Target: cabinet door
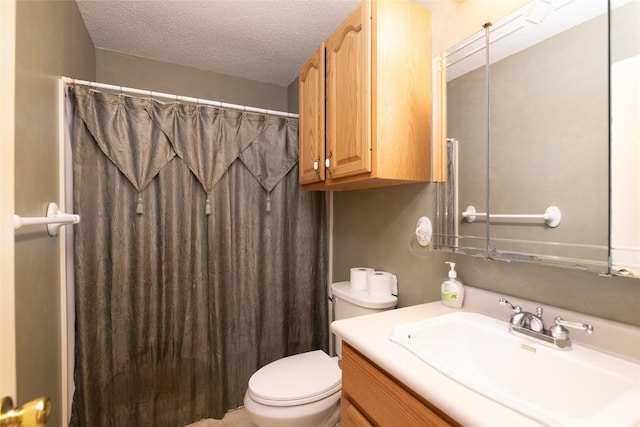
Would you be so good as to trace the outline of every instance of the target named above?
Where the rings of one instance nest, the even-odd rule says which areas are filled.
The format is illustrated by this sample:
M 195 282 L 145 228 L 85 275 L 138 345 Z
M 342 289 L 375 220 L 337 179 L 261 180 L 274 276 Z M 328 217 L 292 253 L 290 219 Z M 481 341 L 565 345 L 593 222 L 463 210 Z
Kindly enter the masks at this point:
M 299 181 L 301 185 L 325 180 L 325 169 L 324 164 L 325 150 L 325 48 L 324 42 L 301 67 L 299 73 Z
M 450 419 L 446 419 L 428 407 L 426 401 L 422 401 L 409 391 L 355 350 L 343 340 L 342 355 L 342 391 L 343 407 L 356 404 L 359 413 L 374 425 L 381 426 L 428 427 L 442 427 L 459 426 L 456 422 Z M 359 419 L 352 409 L 348 409 L 350 422 L 344 426 L 360 426 Z M 356 419 L 352 424 L 351 419 Z
M 343 398 L 341 402 L 341 419 L 340 421 L 341 427 L 374 427 L 367 419 L 349 399 Z
M 326 65 L 327 69 L 326 90 L 326 156 L 328 163 L 327 173 L 331 179 L 371 172 L 371 2 L 365 1 L 342 23 L 326 42 Z

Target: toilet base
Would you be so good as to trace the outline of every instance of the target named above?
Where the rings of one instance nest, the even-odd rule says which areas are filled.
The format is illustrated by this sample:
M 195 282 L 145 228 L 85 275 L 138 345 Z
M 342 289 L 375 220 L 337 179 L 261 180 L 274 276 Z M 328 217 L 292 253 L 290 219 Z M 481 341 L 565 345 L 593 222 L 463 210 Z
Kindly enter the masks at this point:
M 334 427 L 340 418 L 340 403 L 341 391 L 339 391 L 319 401 L 306 404 L 291 406 L 271 406 L 256 402 L 250 397 L 248 392 L 245 394 L 244 405 L 252 420 L 258 427 Z

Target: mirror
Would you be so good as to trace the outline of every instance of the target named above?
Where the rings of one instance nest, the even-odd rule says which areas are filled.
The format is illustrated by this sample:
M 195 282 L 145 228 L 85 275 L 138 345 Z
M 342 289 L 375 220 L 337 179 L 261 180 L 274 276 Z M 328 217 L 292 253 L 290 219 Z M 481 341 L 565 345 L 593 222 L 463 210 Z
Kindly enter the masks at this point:
M 499 214 L 544 214 L 550 205 L 559 208 L 562 217 L 557 227 L 549 226 L 542 220 L 491 219 L 490 225 L 489 250 L 492 257 L 550 262 L 603 272 L 607 272 L 608 260 L 608 29 L 606 0 L 565 2 L 535 2 L 494 25 L 490 37 L 490 164 L 489 173 L 490 197 L 489 212 Z M 515 53 L 508 52 L 517 46 L 534 37 L 539 41 Z
M 477 222 L 471 223 L 460 222 L 461 203 L 471 204 L 480 207 L 486 206 L 487 187 L 485 178 L 487 169 L 487 154 L 488 106 L 486 101 L 488 92 L 486 62 L 486 39 L 484 33 L 479 33 L 445 51 L 436 62 L 436 68 L 447 77 L 433 79 L 447 86 L 440 90 L 446 97 L 446 147 L 446 177 L 443 182 L 435 184 L 436 205 L 435 233 L 434 245 L 436 249 L 454 250 L 460 253 L 481 256 L 486 255 L 488 231 L 486 223 Z
M 440 249 L 501 259 L 548 263 L 605 273 L 609 271 L 609 41 L 608 5 L 606 0 L 581 1 L 571 0 L 542 1 L 536 0 L 443 53 L 446 63 L 447 131 L 450 169 L 446 183 L 436 184 L 436 232 L 442 232 Z M 612 6 L 612 44 L 630 45 L 629 35 L 638 32 L 638 1 Z M 623 235 L 639 234 L 638 195 L 632 203 L 629 191 L 638 192 L 638 177 L 627 172 L 619 181 L 635 183 L 624 190 L 624 204 L 635 203 L 635 210 L 626 208 L 627 217 L 633 217 L 631 224 L 624 225 Z M 634 133 L 624 137 L 635 150 L 635 161 L 627 170 L 639 173 L 637 95 Z M 561 216 L 558 226 L 548 226 L 542 216 L 553 206 L 558 206 Z M 490 221 L 479 214 L 472 223 L 461 216 L 468 205 L 490 216 Z M 466 50 L 461 59 L 452 57 L 451 53 Z M 625 73 L 638 76 L 635 64 Z M 616 229 L 616 210 L 614 206 L 612 232 Z M 612 111 L 617 121 L 616 108 L 612 102 Z M 626 27 L 617 23 L 626 17 Z M 620 51 L 619 57 L 634 56 Z M 616 182 L 616 175 L 612 172 L 612 187 Z M 638 249 L 633 252 L 637 265 Z M 620 99 L 629 99 L 629 91 Z M 623 157 L 629 159 L 633 156 L 627 152 Z M 621 239 L 620 248 L 628 246 Z
M 611 22 L 611 113 L 612 117 L 611 132 L 611 273 L 640 276 L 640 185 L 640 107 L 640 22 L 640 1 L 612 1 Z

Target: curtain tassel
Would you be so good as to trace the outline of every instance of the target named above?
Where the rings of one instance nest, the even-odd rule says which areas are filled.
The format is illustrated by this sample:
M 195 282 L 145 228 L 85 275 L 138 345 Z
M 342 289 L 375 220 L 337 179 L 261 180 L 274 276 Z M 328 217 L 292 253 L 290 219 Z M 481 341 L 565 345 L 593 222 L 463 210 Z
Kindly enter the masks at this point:
M 266 212 L 271 212 L 271 204 L 270 193 L 267 194 L 266 205 Z
M 136 214 L 141 215 L 145 214 L 144 213 L 144 210 L 143 201 L 140 195 L 137 200 L 136 209 Z
M 212 211 L 211 210 L 211 203 L 209 198 L 207 197 L 205 204 L 205 213 L 207 216 L 211 215 Z

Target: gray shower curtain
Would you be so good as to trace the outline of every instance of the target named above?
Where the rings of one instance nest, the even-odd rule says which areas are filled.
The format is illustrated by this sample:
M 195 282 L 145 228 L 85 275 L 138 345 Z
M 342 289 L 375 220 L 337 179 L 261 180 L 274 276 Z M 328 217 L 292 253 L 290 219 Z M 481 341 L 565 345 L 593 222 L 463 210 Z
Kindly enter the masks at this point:
M 83 218 L 75 230 L 76 334 L 75 381 L 71 426 L 157 426 L 178 427 L 206 417 L 221 418 L 228 409 L 241 406 L 248 379 L 256 369 L 285 355 L 328 347 L 326 282 L 327 240 L 324 194 L 300 191 L 297 178 L 297 120 L 177 103 L 163 104 L 153 100 L 97 92 L 80 85 L 68 88 L 75 109 L 72 135 L 74 208 Z

